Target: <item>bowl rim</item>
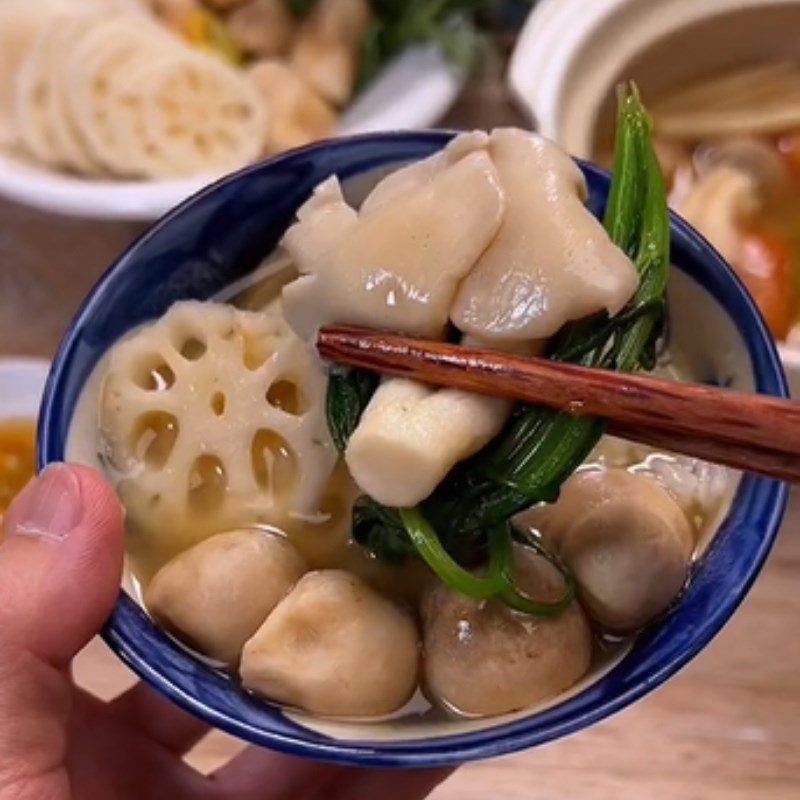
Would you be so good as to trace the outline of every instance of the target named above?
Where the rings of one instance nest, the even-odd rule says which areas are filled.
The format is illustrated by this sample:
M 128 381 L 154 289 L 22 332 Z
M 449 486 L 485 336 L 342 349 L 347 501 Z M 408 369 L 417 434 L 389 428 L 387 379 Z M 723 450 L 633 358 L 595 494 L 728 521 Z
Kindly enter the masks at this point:
M 146 633 L 161 633 L 132 599 L 122 592 L 102 634 L 108 644 L 135 673 L 182 707 L 223 730 L 245 740 L 291 754 L 362 766 L 423 767 L 452 764 L 514 752 L 575 732 L 614 713 L 651 691 L 691 660 L 716 635 L 742 601 L 764 563 L 776 535 L 789 493 L 786 484 L 762 478 L 744 477 L 730 507 L 762 533 L 751 559 L 730 593 L 698 627 L 697 633 L 670 658 L 659 662 L 657 670 L 637 680 L 623 692 L 612 691 L 593 707 L 574 714 L 567 713 L 570 705 L 608 676 L 548 709 L 480 730 L 432 737 L 392 740 L 335 739 L 295 724 L 272 731 L 235 717 L 203 700 L 204 688 L 174 666 L 166 676 L 163 666 L 155 667 L 134 628 L 144 623 Z M 63 381 L 69 370 L 81 329 L 102 299 L 104 287 L 136 263 L 136 252 L 176 219 L 220 190 L 280 164 L 311 155 L 329 154 L 366 144 L 385 146 L 389 152 L 394 145 L 416 143 L 439 150 L 455 133 L 446 131 L 412 131 L 361 135 L 318 142 L 240 171 L 211 185 L 177 207 L 134 241 L 97 281 L 72 320 L 52 364 L 41 405 L 37 459 L 39 468 L 61 457 L 66 431 L 56 430 L 53 422 L 62 401 Z M 752 300 L 718 254 L 693 228 L 670 212 L 671 242 L 690 259 L 694 259 L 702 274 L 701 284 L 714 295 L 742 338 L 758 390 L 788 397 L 785 379 L 775 347 Z M 601 185 L 603 195 L 607 194 L 609 175 L 595 166 L 580 162 L 588 181 Z M 203 670 L 203 681 L 212 681 L 217 672 Z M 613 676 L 630 654 L 609 673 Z M 637 638 L 633 651 L 647 636 Z

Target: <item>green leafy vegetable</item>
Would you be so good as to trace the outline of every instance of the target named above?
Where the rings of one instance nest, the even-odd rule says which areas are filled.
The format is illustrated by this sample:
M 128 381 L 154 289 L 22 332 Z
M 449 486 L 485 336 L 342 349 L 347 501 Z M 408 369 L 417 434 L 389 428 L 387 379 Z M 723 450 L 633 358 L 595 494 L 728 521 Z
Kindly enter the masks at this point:
M 614 242 L 631 254 L 640 276 L 639 288 L 625 310 L 616 318 L 599 315 L 567 326 L 557 338 L 550 357 L 591 366 L 620 370 L 633 370 L 648 366 L 655 360 L 655 345 L 663 314 L 663 300 L 669 266 L 669 225 L 663 181 L 650 143 L 650 121 L 634 88 L 620 89 L 615 168 L 604 223 Z M 555 500 L 561 484 L 587 456 L 605 430 L 604 420 L 575 416 L 531 405 L 516 411 L 503 434 L 474 458 L 456 470 L 424 506 L 427 515 L 438 530 L 468 530 L 495 526 L 534 502 Z M 593 346 L 581 349 L 581 343 L 592 342 Z
M 377 375 L 367 370 L 334 367 L 330 371 L 326 399 L 326 410 L 328 426 L 332 438 L 340 453 L 344 453 L 350 437 L 357 426 L 361 416 L 379 383 Z
M 497 0 L 372 0 L 373 20 L 364 37 L 356 86 L 361 88 L 374 78 L 383 65 L 409 46 L 427 42 L 438 44 L 447 58 L 459 68 L 469 72 L 475 64 L 484 40 L 480 27 L 479 17 L 497 6 Z
M 400 519 L 411 541 L 419 554 L 446 585 L 465 595 L 477 599 L 483 599 L 499 595 L 504 584 L 500 571 L 505 555 L 494 547 L 486 576 L 478 576 L 460 566 L 448 553 L 442 545 L 435 531 L 425 519 L 418 508 L 407 508 L 398 510 Z
M 536 601 L 521 592 L 515 582 L 511 531 L 508 524 L 497 526 L 489 532 L 489 563 L 484 575 L 477 575 L 465 569 L 456 562 L 442 545 L 435 531 L 425 519 L 418 508 L 399 509 L 398 514 L 416 550 L 447 587 L 474 599 L 498 598 L 510 607 L 535 616 L 548 617 L 561 613 L 573 600 L 575 589 L 574 579 L 565 566 L 540 544 L 536 546 L 537 552 L 545 556 L 561 573 L 564 579 L 564 591 L 558 600 L 551 602 Z
M 543 557 L 559 571 L 564 581 L 564 591 L 558 600 L 549 602 L 537 601 L 520 591 L 514 580 L 513 541 L 510 525 L 495 526 L 489 534 L 492 558 L 497 567 L 500 576 L 501 586 L 498 597 L 511 608 L 533 616 L 546 617 L 556 616 L 564 611 L 574 599 L 576 586 L 574 577 L 563 562 L 552 553 L 537 539 L 532 539 L 525 544 Z
M 381 560 L 390 564 L 399 564 L 411 556 L 417 555 L 417 550 L 407 534 L 406 529 L 395 509 L 387 508 L 365 494 L 359 498 L 354 505 L 352 514 L 353 536 L 358 543 Z

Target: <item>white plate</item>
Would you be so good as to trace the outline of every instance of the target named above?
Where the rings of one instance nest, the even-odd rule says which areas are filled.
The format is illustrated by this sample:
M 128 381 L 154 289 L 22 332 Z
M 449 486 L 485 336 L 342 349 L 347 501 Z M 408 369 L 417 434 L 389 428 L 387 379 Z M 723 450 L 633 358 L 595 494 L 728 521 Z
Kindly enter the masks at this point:
M 638 78 L 645 92 L 670 82 L 684 83 L 700 70 L 708 73 L 736 62 L 737 57 L 746 63 L 769 58 L 800 56 L 796 27 L 800 22 L 800 0 L 615 0 L 540 0 L 520 35 L 509 68 L 508 81 L 513 94 L 543 134 L 554 139 L 575 155 L 590 158 L 597 120 L 617 81 L 624 77 Z M 672 50 L 696 26 L 703 26 L 717 37 L 705 47 L 686 46 L 679 57 L 664 58 L 658 47 L 660 41 L 672 42 Z M 800 346 L 783 342 L 778 347 L 793 397 L 800 399 Z M 627 75 L 626 67 L 633 62 L 639 69 L 650 64 L 646 74 Z M 651 51 L 658 54 L 647 59 Z
M 41 399 L 50 366 L 49 362 L 41 359 L 15 358 L 0 358 L 0 420 L 16 418 L 37 417 Z
M 0 152 L 0 195 L 19 202 L 58 214 L 96 219 L 149 221 L 157 218 L 219 176 L 211 174 L 182 180 L 120 181 L 88 179 L 57 172 L 27 159 L 21 154 Z M 409 49 L 385 69 L 340 119 L 337 134 L 353 134 L 385 130 L 430 127 L 448 110 L 457 97 L 463 84 L 464 76 L 448 64 L 437 49 L 428 45 Z

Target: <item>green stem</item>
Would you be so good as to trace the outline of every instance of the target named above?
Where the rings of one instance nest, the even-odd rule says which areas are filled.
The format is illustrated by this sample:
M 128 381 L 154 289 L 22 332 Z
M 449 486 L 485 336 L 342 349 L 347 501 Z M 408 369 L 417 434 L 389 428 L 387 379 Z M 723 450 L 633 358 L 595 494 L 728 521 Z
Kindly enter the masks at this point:
M 512 609 L 531 615 L 546 618 L 561 614 L 574 599 L 575 585 L 572 575 L 561 562 L 540 545 L 535 549 L 555 566 L 563 577 L 566 586 L 559 600 L 546 602 L 532 599 L 519 589 L 515 582 L 513 541 L 510 528 L 507 524 L 496 526 L 489 533 L 489 563 L 485 576 L 479 576 L 467 571 L 453 560 L 442 545 L 435 531 L 417 508 L 405 508 L 397 510 L 409 536 L 420 555 L 444 584 L 452 590 L 476 600 L 495 598 L 502 601 Z
M 500 567 L 502 587 L 498 596 L 508 606 L 518 611 L 538 617 L 546 618 L 560 615 L 572 602 L 575 595 L 575 581 L 571 573 L 565 566 L 540 544 L 536 546 L 536 551 L 558 570 L 564 581 L 564 591 L 557 601 L 538 601 L 531 598 L 519 589 L 514 578 L 513 543 L 510 527 L 507 525 L 497 526 L 490 532 L 490 550 Z
M 477 576 L 463 568 L 452 559 L 442 545 L 435 531 L 422 514 L 418 507 L 399 509 L 399 514 L 409 536 L 420 555 L 445 585 L 460 593 L 475 599 L 486 599 L 497 595 L 502 587 L 496 564 L 492 558 L 486 577 Z

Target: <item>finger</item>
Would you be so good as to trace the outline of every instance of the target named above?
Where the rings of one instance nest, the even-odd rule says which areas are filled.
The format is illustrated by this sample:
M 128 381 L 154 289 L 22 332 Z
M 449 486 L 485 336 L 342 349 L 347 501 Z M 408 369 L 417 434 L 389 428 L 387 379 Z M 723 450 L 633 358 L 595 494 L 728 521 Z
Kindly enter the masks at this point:
M 72 657 L 91 638 L 109 612 L 118 590 L 122 563 L 122 524 L 120 508 L 113 492 L 96 472 L 86 469 L 59 465 L 48 469 L 30 483 L 9 509 L 4 520 L 5 537 L 0 547 L 0 754 L 0 793 L 4 798 L 2 784 L 24 786 L 29 797 L 57 796 L 51 784 L 59 777 L 57 766 L 65 757 L 68 746 L 66 728 L 72 709 L 73 694 L 64 668 Z
M 208 725 L 180 708 L 142 682 L 121 695 L 109 704 L 109 712 L 119 720 L 135 728 L 176 755 L 182 755 L 194 746 L 209 730 Z
M 452 774 L 453 768 L 390 770 L 383 769 L 375 770 L 351 768 L 347 770 L 325 789 L 324 800 L 361 800 L 365 798 L 380 798 L 380 800 L 421 800 L 429 795 L 435 788 Z
M 320 762 L 290 756 L 252 747 L 242 753 L 213 775 L 212 781 L 218 792 L 214 799 L 225 800 L 298 800 L 314 796 L 342 772 L 342 768 Z
M 53 464 L 29 483 L 7 512 L 4 522 L 5 537 L 0 547 L 0 648 L 4 653 L 28 652 L 47 663 L 62 669 L 100 628 L 110 612 L 120 585 L 123 554 L 123 529 L 120 505 L 112 489 L 98 473 L 86 467 Z

